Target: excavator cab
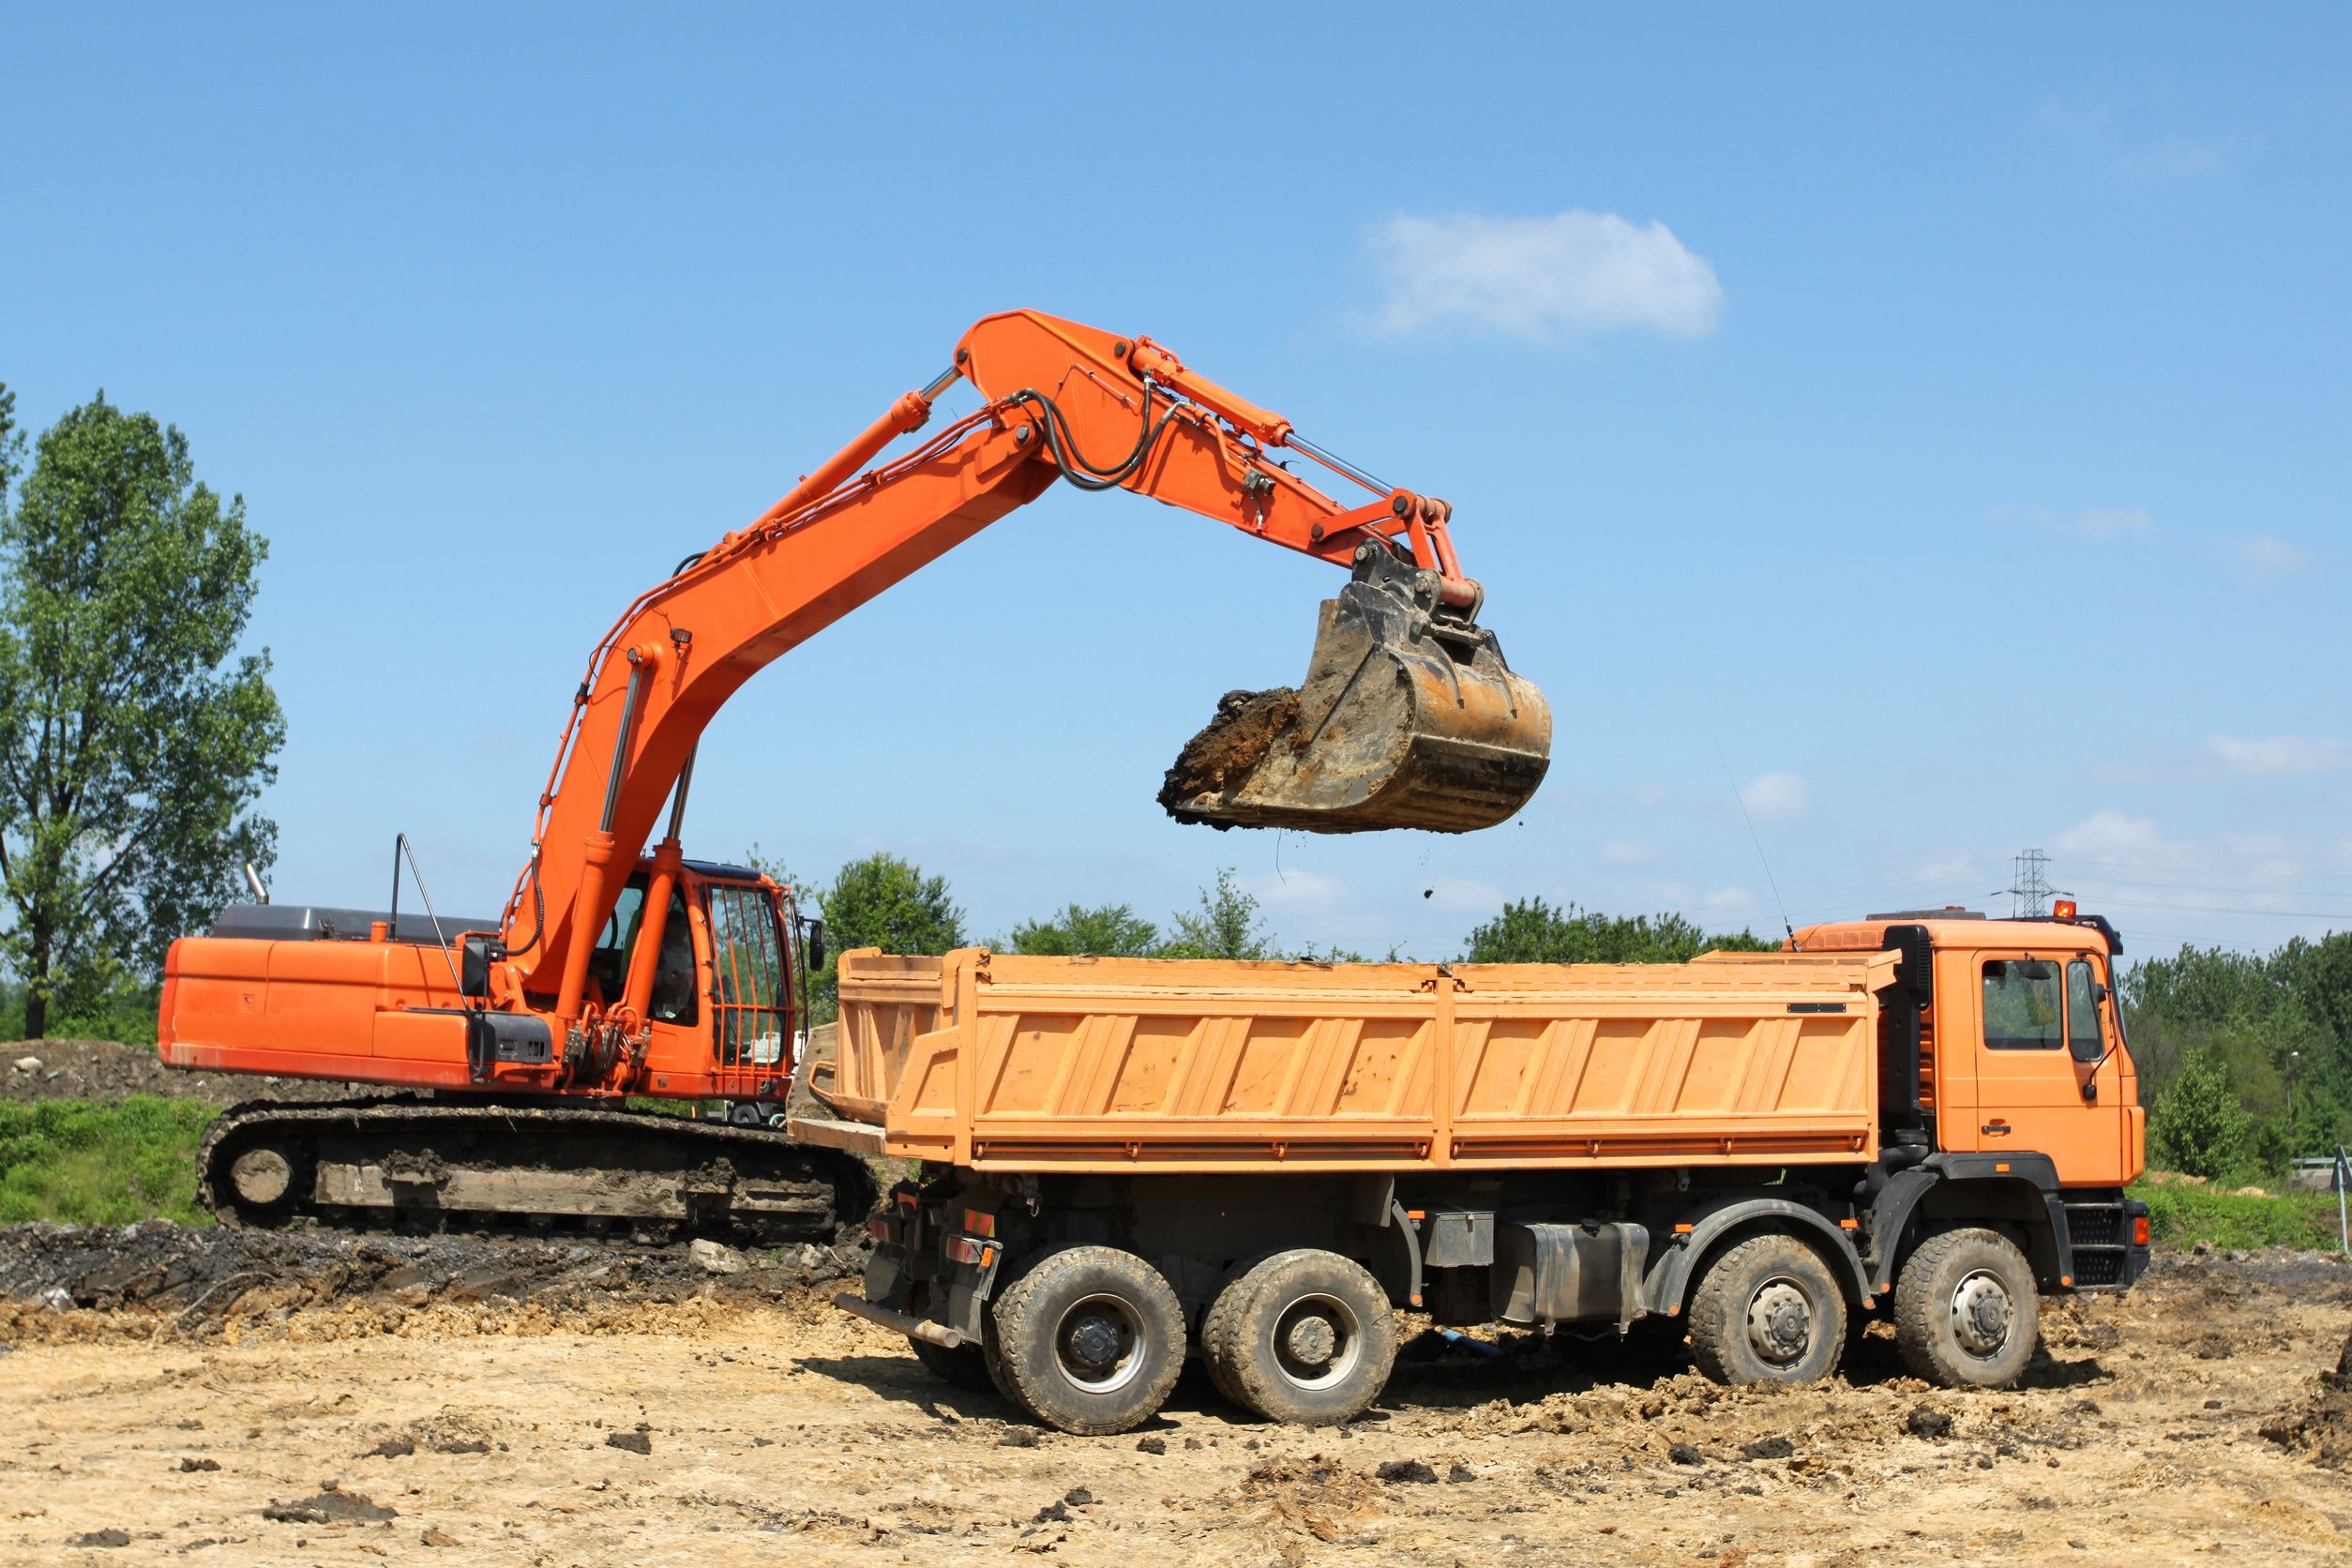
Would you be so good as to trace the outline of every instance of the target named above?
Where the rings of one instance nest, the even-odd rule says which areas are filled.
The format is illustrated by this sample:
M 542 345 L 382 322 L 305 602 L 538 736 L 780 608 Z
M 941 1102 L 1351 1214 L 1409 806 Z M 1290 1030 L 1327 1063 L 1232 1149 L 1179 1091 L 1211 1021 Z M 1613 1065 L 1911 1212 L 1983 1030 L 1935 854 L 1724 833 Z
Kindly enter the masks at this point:
M 1509 670 L 1493 634 L 1474 624 L 1475 605 L 1459 609 L 1442 601 L 1440 576 L 1369 541 L 1358 549 L 1349 583 L 1322 606 L 1306 677 L 1301 686 L 1227 693 L 1211 723 L 1191 739 L 1167 775 L 1158 801 L 1179 822 L 1341 833 L 1403 828 L 1456 833 L 1496 825 L 1523 807 L 1547 772 L 1551 727 L 1549 705 L 1538 688 Z
M 689 861 L 684 864 L 671 894 L 645 1011 L 645 1023 L 687 1053 L 667 1057 L 680 1064 L 700 1058 L 715 1095 L 752 1097 L 775 1093 L 792 1065 L 805 1015 L 801 962 L 787 936 L 795 927 L 789 891 L 748 868 Z M 588 962 L 593 1000 L 605 1004 L 617 1001 L 646 923 L 646 901 L 655 868 L 649 860 L 625 883 Z

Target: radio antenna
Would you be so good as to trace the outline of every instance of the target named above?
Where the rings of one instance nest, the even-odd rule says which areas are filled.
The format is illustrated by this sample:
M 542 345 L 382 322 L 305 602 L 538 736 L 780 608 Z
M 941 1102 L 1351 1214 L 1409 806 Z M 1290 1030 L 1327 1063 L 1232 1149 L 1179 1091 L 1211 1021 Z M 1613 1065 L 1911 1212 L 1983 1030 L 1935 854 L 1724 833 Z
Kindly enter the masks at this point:
M 1784 926 L 1792 951 L 1798 949 L 1785 902 L 1780 896 L 1772 872 L 1741 791 L 1718 743 L 1715 746 L 1719 761 L 1764 870 L 1777 907 L 1782 915 Z

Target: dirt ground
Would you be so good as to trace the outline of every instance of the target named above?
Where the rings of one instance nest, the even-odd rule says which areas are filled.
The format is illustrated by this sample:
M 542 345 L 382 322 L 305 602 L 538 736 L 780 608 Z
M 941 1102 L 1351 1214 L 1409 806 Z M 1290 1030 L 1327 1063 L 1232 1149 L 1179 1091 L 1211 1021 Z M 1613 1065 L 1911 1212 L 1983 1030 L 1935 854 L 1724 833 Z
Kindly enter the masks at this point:
M 1193 1376 L 1147 1430 L 1101 1440 L 1036 1431 L 994 1401 L 932 1382 L 894 1338 L 824 1304 L 850 1256 L 767 1259 L 723 1276 L 616 1249 L 441 1239 L 310 1239 L 285 1255 L 153 1224 L 128 1231 L 0 1231 L 1 1560 L 12 1562 L 496 1563 L 983 1562 L 1037 1555 L 1078 1563 L 1625 1562 L 1755 1564 L 2182 1561 L 2351 1562 L 2352 1268 L 2315 1254 L 2166 1259 L 2132 1295 L 2049 1304 L 2043 1355 L 2021 1391 L 1971 1395 L 1932 1390 L 1904 1376 L 1880 1328 L 1863 1338 L 1845 1379 L 1803 1391 L 1719 1390 L 1674 1360 L 1642 1366 L 1523 1343 L 1493 1359 L 1455 1348 L 1402 1365 L 1387 1398 L 1349 1429 L 1277 1429 L 1242 1419 Z
M 112 1100 L 133 1094 L 198 1099 L 223 1107 L 259 1098 L 303 1102 L 344 1099 L 390 1091 L 336 1081 L 188 1072 L 164 1066 L 152 1048 L 126 1046 L 107 1041 L 44 1039 L 0 1044 L 0 1100 L 77 1099 Z M 28 1068 L 18 1064 L 29 1061 L 38 1064 Z

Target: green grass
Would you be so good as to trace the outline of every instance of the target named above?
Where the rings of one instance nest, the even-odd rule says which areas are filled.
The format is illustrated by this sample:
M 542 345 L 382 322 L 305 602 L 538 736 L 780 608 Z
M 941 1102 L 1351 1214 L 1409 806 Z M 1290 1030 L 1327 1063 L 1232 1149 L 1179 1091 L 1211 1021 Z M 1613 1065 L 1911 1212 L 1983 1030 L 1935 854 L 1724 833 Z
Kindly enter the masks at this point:
M 2149 1204 L 2152 1238 L 2158 1244 L 2186 1247 L 2201 1240 L 2220 1248 L 2282 1247 L 2334 1250 L 2340 1245 L 2336 1198 L 2331 1194 L 2292 1193 L 2280 1196 L 2243 1196 L 2191 1184 L 2150 1184 L 2143 1182 L 2129 1188 L 2130 1195 Z
M 0 1104 L 0 1224 L 39 1220 L 78 1224 L 123 1224 L 158 1216 L 186 1224 L 211 1223 L 211 1216 L 196 1208 L 195 1148 L 219 1108 L 200 1102 L 138 1095 L 112 1104 L 73 1100 Z

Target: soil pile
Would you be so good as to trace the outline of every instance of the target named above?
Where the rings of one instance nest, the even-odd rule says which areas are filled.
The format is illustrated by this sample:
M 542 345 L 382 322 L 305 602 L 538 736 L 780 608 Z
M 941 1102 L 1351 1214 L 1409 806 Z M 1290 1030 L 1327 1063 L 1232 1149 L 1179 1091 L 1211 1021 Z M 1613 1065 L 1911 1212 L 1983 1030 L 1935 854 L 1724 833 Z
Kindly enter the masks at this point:
M 114 1100 L 136 1094 L 195 1099 L 223 1107 L 256 1099 L 305 1102 L 339 1100 L 391 1091 L 335 1081 L 180 1070 L 163 1064 L 152 1048 L 126 1046 L 109 1041 L 42 1039 L 0 1046 L 0 1098 L 21 1101 L 70 1099 Z
M 2262 1425 L 2261 1435 L 2284 1447 L 2309 1455 L 2314 1463 L 2331 1470 L 2343 1470 L 2352 1463 L 2352 1335 L 2347 1335 L 2333 1369 L 2320 1373 L 2317 1387 L 2306 1403 Z
M 1203 792 L 1220 792 L 1241 785 L 1279 737 L 1297 727 L 1301 693 L 1288 686 L 1259 691 L 1230 691 L 1221 699 L 1212 721 L 1187 742 L 1167 773 L 1157 799 L 1162 807 L 1179 821 L 1196 821 L 1182 808 Z M 1215 822 L 1210 824 L 1223 829 L 1233 824 Z
M 204 1337 L 230 1324 L 289 1320 L 298 1315 L 356 1305 L 386 1327 L 426 1308 L 539 1308 L 546 1314 L 595 1319 L 640 1306 L 704 1299 L 764 1303 L 863 1271 L 866 1247 L 801 1245 L 740 1254 L 723 1248 L 725 1269 L 684 1249 L 641 1250 L 614 1244 L 524 1241 L 464 1235 L 401 1237 L 324 1231 L 190 1228 L 152 1220 L 118 1229 L 27 1225 L 0 1229 L 0 1339 L 53 1339 L 74 1326 L 81 1309 L 141 1321 L 150 1333 Z

